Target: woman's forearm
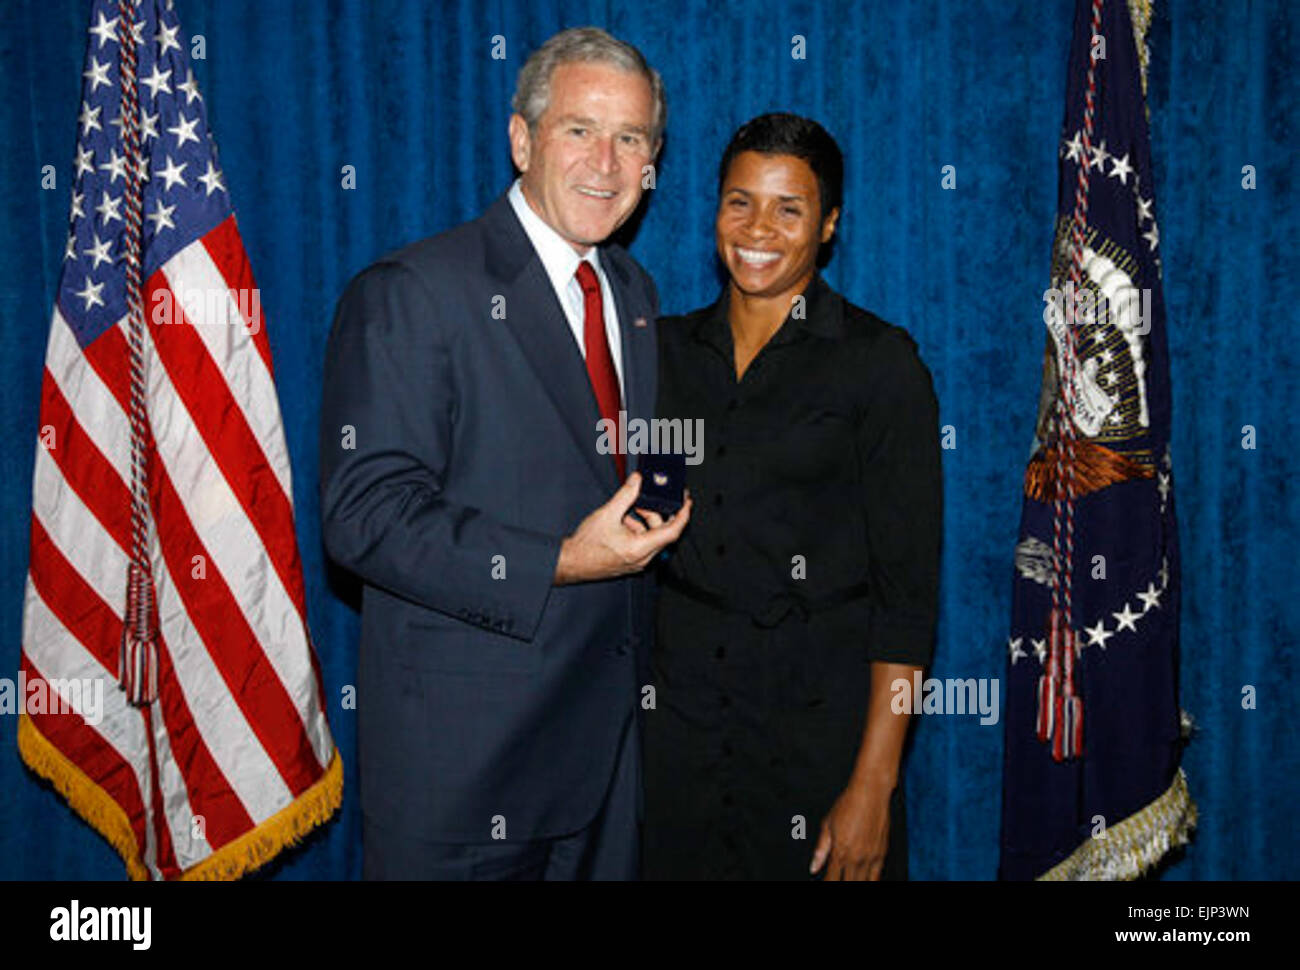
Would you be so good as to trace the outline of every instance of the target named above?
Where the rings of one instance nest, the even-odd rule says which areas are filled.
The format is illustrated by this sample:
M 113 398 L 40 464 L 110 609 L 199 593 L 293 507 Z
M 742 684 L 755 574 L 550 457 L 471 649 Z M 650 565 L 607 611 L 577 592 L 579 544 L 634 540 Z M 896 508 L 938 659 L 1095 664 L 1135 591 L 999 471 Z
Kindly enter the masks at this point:
M 911 685 L 913 676 L 920 668 L 907 664 L 880 662 L 872 662 L 871 667 L 871 680 L 868 708 L 863 733 L 850 784 L 866 787 L 882 784 L 891 792 L 897 784 L 902 752 L 910 720 L 911 704 L 904 713 L 896 713 L 892 707 L 893 694 L 892 685 L 900 679 Z

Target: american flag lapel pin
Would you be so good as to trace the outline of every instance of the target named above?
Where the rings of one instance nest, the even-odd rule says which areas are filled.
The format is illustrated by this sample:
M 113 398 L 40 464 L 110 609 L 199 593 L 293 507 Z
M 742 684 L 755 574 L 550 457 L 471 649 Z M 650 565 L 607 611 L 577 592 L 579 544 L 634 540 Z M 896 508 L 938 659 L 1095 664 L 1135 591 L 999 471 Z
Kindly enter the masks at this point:
M 643 328 L 647 327 L 647 321 L 645 317 L 641 316 L 635 318 L 634 323 L 634 328 Z

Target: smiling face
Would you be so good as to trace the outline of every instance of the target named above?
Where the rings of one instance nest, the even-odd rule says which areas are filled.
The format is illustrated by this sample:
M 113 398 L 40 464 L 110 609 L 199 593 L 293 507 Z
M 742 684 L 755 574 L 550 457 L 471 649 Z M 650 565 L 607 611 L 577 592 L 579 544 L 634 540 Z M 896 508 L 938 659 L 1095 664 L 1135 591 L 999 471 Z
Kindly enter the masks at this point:
M 558 65 L 551 75 L 548 106 L 531 133 L 522 115 L 512 115 L 509 128 L 513 161 L 520 172 L 524 196 L 542 219 L 570 243 L 579 254 L 604 241 L 632 214 L 641 198 L 643 167 L 649 164 L 659 146 L 650 143 L 654 106 L 650 84 L 642 75 L 599 62 L 577 62 Z
M 717 249 L 737 289 L 752 297 L 776 297 L 802 290 L 815 270 L 819 246 L 831 239 L 840 210 L 834 208 L 821 219 L 818 181 L 810 165 L 794 155 L 769 155 L 746 150 L 735 156 L 724 179 L 715 226 Z

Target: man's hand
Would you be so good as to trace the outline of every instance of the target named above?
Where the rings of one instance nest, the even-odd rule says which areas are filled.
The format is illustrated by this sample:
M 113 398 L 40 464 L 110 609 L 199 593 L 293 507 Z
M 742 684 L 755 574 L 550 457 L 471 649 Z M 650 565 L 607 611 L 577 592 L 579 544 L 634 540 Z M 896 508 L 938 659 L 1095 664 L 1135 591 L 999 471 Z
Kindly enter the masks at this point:
M 640 571 L 664 548 L 678 539 L 689 520 L 692 503 L 688 492 L 682 508 L 667 521 L 651 510 L 636 509 L 646 524 L 639 522 L 628 513 L 640 492 L 641 476 L 634 471 L 608 502 L 587 516 L 572 535 L 563 540 L 553 582 L 558 585 L 611 578 Z
M 851 782 L 834 804 L 822 824 L 810 871 L 814 874 L 825 865 L 826 869 L 823 879 L 827 881 L 879 880 L 888 847 L 890 789 L 885 785 L 869 785 Z

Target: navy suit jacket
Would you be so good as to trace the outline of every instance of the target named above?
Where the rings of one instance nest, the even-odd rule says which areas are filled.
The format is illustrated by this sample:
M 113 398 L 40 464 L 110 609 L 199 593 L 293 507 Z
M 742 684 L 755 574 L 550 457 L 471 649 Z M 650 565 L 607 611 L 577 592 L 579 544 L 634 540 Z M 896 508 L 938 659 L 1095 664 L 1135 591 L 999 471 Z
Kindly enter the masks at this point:
M 592 822 L 610 783 L 623 730 L 635 728 L 641 685 L 649 683 L 650 581 L 647 576 L 552 587 L 560 543 L 619 486 L 612 456 L 597 452 L 599 414 L 585 364 L 545 270 L 505 195 L 478 219 L 384 257 L 350 282 L 337 308 L 324 374 L 320 486 L 324 540 L 330 557 L 364 580 L 357 701 L 362 809 L 367 822 L 403 836 L 443 842 L 488 842 L 500 816 L 510 841 L 571 834 Z M 656 396 L 656 293 L 650 277 L 622 248 L 601 246 L 600 257 L 615 296 L 622 339 L 624 406 L 630 418 L 651 418 Z

